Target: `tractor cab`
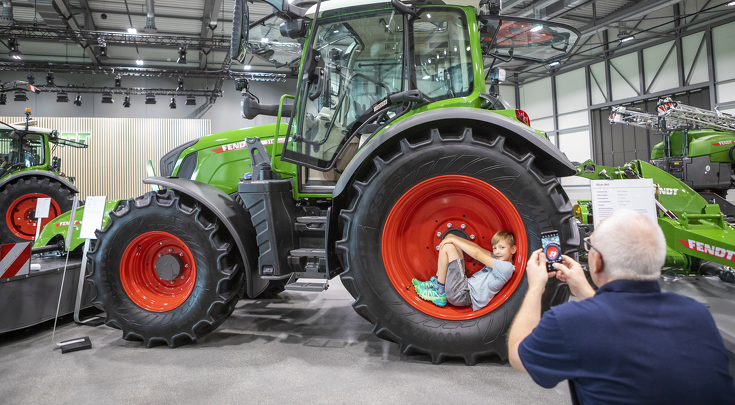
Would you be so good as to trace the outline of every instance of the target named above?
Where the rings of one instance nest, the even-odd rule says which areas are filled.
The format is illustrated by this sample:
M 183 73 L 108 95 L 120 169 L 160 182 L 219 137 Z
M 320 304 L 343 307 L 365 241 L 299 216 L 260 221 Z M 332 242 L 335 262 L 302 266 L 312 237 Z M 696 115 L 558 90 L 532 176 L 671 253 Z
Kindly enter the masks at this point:
M 488 14 L 475 1 L 449 1 L 442 5 L 425 5 L 421 2 L 402 2 L 397 0 L 390 3 L 383 1 L 363 1 L 356 8 L 339 1 L 322 1 L 298 12 L 291 6 L 251 25 L 238 59 L 243 61 L 246 50 L 278 66 L 296 66 L 304 50 L 297 96 L 281 160 L 301 165 L 300 184 L 314 192 L 331 187 L 360 147 L 384 128 L 420 112 L 441 108 L 456 107 L 511 110 L 510 118 L 529 124 L 526 114 L 517 114 L 502 99 L 493 85 L 487 95 L 484 64 L 513 63 L 515 59 L 545 63 L 565 56 L 576 44 L 579 34 L 573 28 L 560 24 Z M 505 79 L 496 68 L 490 76 L 491 84 L 498 84 Z
M 9 172 L 15 170 L 37 166 L 44 165 L 46 160 L 46 149 L 44 141 L 43 134 L 38 133 L 26 132 L 13 126 L 9 126 L 4 128 L 0 128 L 0 162 L 5 170 L 2 172 Z

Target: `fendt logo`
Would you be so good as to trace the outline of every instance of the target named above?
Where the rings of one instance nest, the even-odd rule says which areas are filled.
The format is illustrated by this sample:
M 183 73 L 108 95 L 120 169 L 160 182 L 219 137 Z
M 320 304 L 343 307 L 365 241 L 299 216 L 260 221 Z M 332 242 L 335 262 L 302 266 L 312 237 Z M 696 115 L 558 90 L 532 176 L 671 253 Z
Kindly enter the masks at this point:
M 735 141 L 733 140 L 727 140 L 729 141 L 724 141 L 718 142 L 713 144 L 713 146 L 720 146 L 731 145 L 735 145 Z
M 210 151 L 217 153 L 221 153 L 235 150 L 248 149 L 246 141 L 243 141 L 226 145 L 219 148 L 213 149 Z M 273 144 L 273 139 L 260 142 L 264 145 L 268 145 Z M 281 138 L 278 143 L 282 143 L 285 141 Z
M 732 257 L 735 255 L 735 251 L 729 250 L 724 248 L 706 244 L 701 242 L 695 241 L 690 239 L 686 241 L 681 239 L 678 239 L 684 246 L 691 250 L 693 250 L 713 256 L 726 259 L 735 262 L 735 259 Z
M 660 194 L 665 195 L 672 195 L 676 196 L 679 190 L 680 189 L 672 188 L 661 188 Z

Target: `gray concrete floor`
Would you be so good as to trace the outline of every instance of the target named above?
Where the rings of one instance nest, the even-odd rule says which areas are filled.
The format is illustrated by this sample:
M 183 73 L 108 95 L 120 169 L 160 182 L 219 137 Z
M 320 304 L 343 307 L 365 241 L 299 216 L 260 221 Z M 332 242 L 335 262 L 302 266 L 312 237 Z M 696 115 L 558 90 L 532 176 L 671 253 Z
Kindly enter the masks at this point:
M 123 341 L 119 330 L 101 326 L 95 328 L 76 325 L 66 316 L 57 331 L 57 341 L 89 336 L 94 344 L 91 350 L 62 354 L 51 341 L 52 321 L 23 330 L 0 335 L 0 404 L 277 404 L 342 404 L 365 403 L 400 404 L 569 404 L 570 399 L 566 382 L 550 390 L 538 387 L 528 376 L 516 372 L 497 358 L 469 367 L 458 361 L 432 365 L 428 356 L 407 356 L 400 354 L 397 344 L 381 340 L 372 334 L 370 324 L 355 313 L 351 306 L 352 298 L 337 279 L 330 282 L 330 289 L 323 293 L 283 293 L 273 300 L 242 300 L 230 318 L 218 329 L 197 343 L 173 349 L 161 346 L 149 349 L 136 342 Z

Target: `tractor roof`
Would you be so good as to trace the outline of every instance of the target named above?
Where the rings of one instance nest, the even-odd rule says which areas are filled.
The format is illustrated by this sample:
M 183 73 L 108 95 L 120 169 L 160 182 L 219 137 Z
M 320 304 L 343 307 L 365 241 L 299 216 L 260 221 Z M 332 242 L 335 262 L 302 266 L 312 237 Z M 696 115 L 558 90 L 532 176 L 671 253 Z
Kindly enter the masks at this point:
M 324 0 L 320 7 L 320 12 L 351 8 L 353 7 L 369 5 L 384 5 L 388 3 L 386 0 Z M 409 0 L 404 0 L 405 3 L 417 5 L 442 5 L 479 7 L 479 0 L 417 0 L 413 1 Z M 316 12 L 316 4 L 315 6 L 310 7 L 306 15 L 309 18 L 313 19 Z

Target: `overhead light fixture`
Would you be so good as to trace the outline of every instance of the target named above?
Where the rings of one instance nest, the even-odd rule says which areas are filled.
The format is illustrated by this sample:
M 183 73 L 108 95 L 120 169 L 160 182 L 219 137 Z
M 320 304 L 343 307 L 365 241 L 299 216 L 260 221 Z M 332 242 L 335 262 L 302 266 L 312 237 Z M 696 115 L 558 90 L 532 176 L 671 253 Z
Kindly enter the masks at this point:
M 28 101 L 28 98 L 25 92 L 26 91 L 19 90 L 14 93 L 14 101 L 18 102 L 20 101 L 21 102 Z
M 731 1 L 727 3 L 727 6 L 735 6 L 735 1 Z
M 193 96 L 187 96 L 186 101 L 186 105 L 191 105 L 195 106 L 196 104 L 196 98 Z
M 12 57 L 14 59 L 18 60 L 22 59 L 22 53 L 19 49 L 19 45 L 16 39 L 11 37 L 8 41 L 8 50 L 9 48 L 8 56 Z
M 121 87 L 121 75 L 117 74 L 114 80 L 114 86 L 117 87 Z
M 97 59 L 100 60 L 105 60 L 109 59 L 109 57 L 107 53 L 107 45 L 105 44 L 100 44 L 99 49 L 99 54 L 97 55 Z
M 131 26 L 127 30 L 129 34 L 133 34 L 133 35 L 137 34 L 137 29 Z
M 155 95 L 151 93 L 150 93 L 146 95 L 145 105 L 146 104 L 156 104 L 157 102 L 155 98 Z
M 633 35 L 629 35 L 631 36 L 627 36 L 621 39 L 620 40 L 621 43 L 624 43 L 629 41 L 635 39 L 635 36 Z
M 65 92 L 61 92 L 57 93 L 57 102 L 69 102 L 68 94 Z
M 170 103 L 169 106 L 170 109 L 176 109 L 176 104 L 175 97 L 171 97 Z
M 136 60 L 136 64 L 140 66 L 144 64 L 144 61 L 143 60 L 139 58 L 139 59 Z
M 131 97 L 129 96 L 125 96 L 123 103 L 123 107 L 125 108 L 129 108 L 131 105 L 130 101 Z
M 245 65 L 244 68 L 244 70 L 251 70 L 252 68 L 252 66 L 250 65 Z
M 536 32 L 540 31 L 544 28 L 543 25 L 536 25 L 529 31 L 532 32 Z
M 104 104 L 113 104 L 114 102 L 114 100 L 111 92 L 107 91 L 102 94 L 102 98 L 101 102 Z
M 29 73 L 27 77 L 28 84 L 32 85 L 35 84 L 35 76 L 31 73 Z
M 75 98 L 74 105 L 81 107 L 82 103 L 82 98 L 80 94 L 77 94 Z
M 179 91 L 184 90 L 184 81 L 182 77 L 178 77 L 178 85 L 176 91 Z
M 549 64 L 549 67 L 555 67 L 561 64 L 560 63 L 559 61 L 554 61 Z
M 0 105 L 6 105 L 7 103 L 7 97 L 6 93 L 0 93 Z
M 53 73 L 49 72 L 46 77 L 46 85 L 49 86 L 55 86 Z
M 187 63 L 186 58 L 187 52 L 185 47 L 181 46 L 180 48 L 179 46 L 179 55 L 177 61 L 178 64 L 185 64 Z

